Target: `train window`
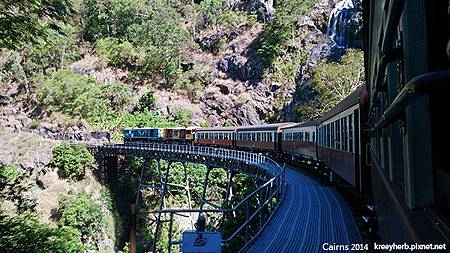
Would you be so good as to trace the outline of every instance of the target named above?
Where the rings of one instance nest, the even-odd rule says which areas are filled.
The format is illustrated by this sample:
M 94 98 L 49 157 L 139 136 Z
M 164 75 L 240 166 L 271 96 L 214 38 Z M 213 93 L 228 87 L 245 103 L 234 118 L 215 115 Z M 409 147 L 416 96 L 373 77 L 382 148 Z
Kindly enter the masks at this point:
M 320 146 L 321 144 L 321 137 L 322 139 L 321 134 L 321 129 L 320 127 L 317 131 L 317 142 Z
M 313 136 L 312 134 L 313 138 L 313 140 L 312 140 L 315 144 L 316 140 L 316 132 L 313 132 Z
M 337 130 L 336 143 L 336 147 L 337 149 L 341 149 L 341 122 L 340 118 L 337 122 Z
M 347 133 L 348 131 L 347 118 L 345 118 L 347 117 L 343 118 L 344 123 L 343 124 L 344 131 L 342 132 L 344 133 L 343 140 L 344 144 L 342 145 L 344 145 L 343 149 L 344 151 L 348 151 L 348 140 L 347 135 L 348 137 Z
M 349 128 L 349 151 L 352 152 L 353 152 L 354 148 L 353 145 L 354 147 L 353 136 L 353 128 L 354 130 L 353 121 L 353 114 L 352 114 L 348 116 Z
M 331 148 L 333 148 L 334 150 L 335 146 L 336 139 L 335 124 L 336 122 L 332 122 L 331 125 Z
M 323 128 L 321 128 L 323 127 L 319 128 L 319 145 L 323 146 Z

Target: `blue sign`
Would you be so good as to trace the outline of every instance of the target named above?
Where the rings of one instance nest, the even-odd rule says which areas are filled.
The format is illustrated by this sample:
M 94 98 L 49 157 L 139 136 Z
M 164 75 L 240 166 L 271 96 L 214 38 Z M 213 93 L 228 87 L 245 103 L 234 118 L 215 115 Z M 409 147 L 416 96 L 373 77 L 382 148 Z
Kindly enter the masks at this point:
M 221 232 L 204 232 L 188 231 L 184 231 L 182 238 L 182 253 L 221 253 Z

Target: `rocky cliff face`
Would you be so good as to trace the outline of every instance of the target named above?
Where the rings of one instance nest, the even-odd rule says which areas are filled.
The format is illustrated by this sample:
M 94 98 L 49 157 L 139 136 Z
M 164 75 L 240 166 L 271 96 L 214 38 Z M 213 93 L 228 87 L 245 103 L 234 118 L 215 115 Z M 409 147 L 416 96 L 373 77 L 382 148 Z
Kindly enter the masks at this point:
M 303 25 L 301 29 L 303 29 L 305 50 L 309 51 L 307 63 L 300 66 L 296 76 L 297 92 L 293 95 L 291 103 L 287 104 L 283 110 L 286 112 L 285 120 L 290 121 L 295 120 L 294 110 L 295 106 L 303 103 L 311 99 L 315 96 L 315 92 L 309 85 L 313 68 L 321 61 L 338 61 L 347 48 L 355 48 L 362 49 L 362 0 L 349 0 L 331 1 L 322 1 L 316 5 L 312 15 L 313 19 L 308 17 L 303 18 Z M 322 18 L 317 21 L 317 17 Z M 301 98 L 298 94 L 302 94 Z
M 259 21 L 251 25 L 246 24 L 236 28 L 220 28 L 219 32 L 199 34 L 196 42 L 200 50 L 192 52 L 187 68 L 211 73 L 199 100 L 193 102 L 187 97 L 176 92 L 164 89 L 155 90 L 155 95 L 157 99 L 155 109 L 164 115 L 169 115 L 178 108 L 186 108 L 193 113 L 193 125 L 199 125 L 206 120 L 210 126 L 218 126 L 228 123 L 237 125 L 260 124 L 267 121 L 268 117 L 282 113 L 286 116 L 284 120 L 295 120 L 292 110 L 315 92 L 308 85 L 311 75 L 311 71 L 321 60 L 336 61 L 348 47 L 361 48 L 361 0 L 318 0 L 309 16 L 300 16 L 298 30 L 300 44 L 296 45 L 307 57 L 306 64 L 298 64 L 295 83 L 281 83 L 266 79 L 263 73 L 264 62 L 260 59 L 257 50 L 257 42 L 263 32 L 268 21 L 272 20 L 277 15 L 273 0 L 256 0 L 248 1 L 230 0 L 227 5 L 230 9 L 256 13 Z M 91 135 L 89 127 L 83 121 L 67 126 L 48 118 L 37 124 L 30 118 L 37 109 L 19 99 L 24 93 L 23 88 L 13 83 L 4 85 L 1 93 L 7 95 L 0 98 L 0 127 L 11 129 L 16 132 L 25 131 L 32 132 L 48 138 L 59 139 L 89 140 L 93 139 L 108 140 L 108 133 L 103 133 Z M 129 82 L 128 72 L 110 68 L 98 58 L 86 55 L 79 61 L 72 64 L 69 68 L 78 74 L 94 77 L 101 83 L 116 81 Z M 132 83 L 136 97 L 146 88 Z M 220 42 L 225 43 L 220 51 L 215 51 L 215 45 Z M 306 97 L 298 97 L 296 90 L 301 90 Z M 286 101 L 283 108 L 279 101 Z

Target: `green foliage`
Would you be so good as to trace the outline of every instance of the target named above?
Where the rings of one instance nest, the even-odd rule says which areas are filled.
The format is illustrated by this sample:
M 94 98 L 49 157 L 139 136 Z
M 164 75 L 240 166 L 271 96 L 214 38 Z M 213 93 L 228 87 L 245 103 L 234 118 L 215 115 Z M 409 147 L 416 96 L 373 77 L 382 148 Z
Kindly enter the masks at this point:
M 104 58 L 105 58 L 109 65 L 125 69 L 130 69 L 135 67 L 138 55 L 134 47 L 131 43 L 127 41 L 120 43 L 115 41 L 111 39 L 100 39 L 96 41 L 96 45 L 97 53 Z
M 7 83 L 11 79 L 16 79 L 20 81 L 24 81 L 27 77 L 27 76 L 22 64 L 21 65 L 22 58 L 18 52 L 13 50 L 5 49 L 0 50 L 0 83 Z
M 79 58 L 80 48 L 77 42 L 75 28 L 67 24 L 61 24 L 59 33 L 50 29 L 46 34 L 46 41 L 40 41 L 34 44 L 28 44 L 21 46 L 20 50 L 2 49 L 0 53 L 0 81 L 5 83 L 13 81 L 24 85 L 27 90 L 30 81 L 35 74 L 48 74 L 73 62 Z
M 167 5 L 166 1 L 162 0 L 155 0 L 150 2 L 147 11 L 148 17 L 144 19 L 141 24 L 135 24 L 130 27 L 130 33 L 132 36 L 131 40 L 134 44 L 143 46 L 150 45 L 161 48 L 174 50 L 183 45 L 188 39 L 188 34 L 184 29 L 180 27 L 178 23 L 181 19 L 180 14 L 171 5 Z
M 1 185 L 9 184 L 13 184 L 17 182 L 22 177 L 22 173 L 19 169 L 16 164 L 12 164 L 10 165 L 4 165 L 0 167 L 0 189 L 3 188 Z
M 80 239 L 80 233 L 76 230 L 70 227 L 63 226 L 59 227 L 54 227 L 50 225 L 40 223 L 37 217 L 28 215 L 21 215 L 14 217 L 0 217 L 0 245 L 0 252 L 31 253 L 45 253 L 49 252 L 56 253 L 79 253 L 84 252 L 84 249 Z
M 150 110 L 151 108 L 152 110 L 155 105 L 156 101 L 156 99 L 153 91 L 148 91 L 145 93 L 139 98 L 137 106 L 136 106 L 139 111 L 143 112 L 146 108 Z
M 241 27 L 244 26 L 251 27 L 256 24 L 257 20 L 257 15 L 253 13 L 249 13 L 237 10 L 225 10 L 220 14 L 219 19 L 219 23 L 232 29 L 237 30 Z
M 172 117 L 173 115 L 173 121 L 178 125 L 184 126 L 187 127 L 192 123 L 192 119 L 193 115 L 192 112 L 184 108 L 181 108 L 174 111 Z
M 84 26 L 83 29 L 83 36 L 86 40 L 93 41 L 100 38 L 113 37 L 122 40 L 129 40 L 129 27 L 136 23 L 140 23 L 145 16 L 145 14 L 140 10 L 145 10 L 146 1 L 140 0 L 105 0 L 101 1 L 95 0 L 84 0 L 81 6 L 80 14 L 83 19 Z
M 64 20 L 73 12 L 72 1 L 56 0 L 29 0 L 23 1 L 5 0 L 0 2 L 0 48 L 4 47 L 12 49 L 18 48 L 25 43 L 30 42 L 36 42 L 40 40 L 48 40 L 47 33 L 52 30 L 59 31 L 60 27 L 58 21 Z
M 155 73 L 164 78 L 166 85 L 170 85 L 175 77 L 182 71 L 179 65 L 179 58 L 181 53 L 181 49 L 185 48 L 188 43 L 188 34 L 186 30 L 180 27 L 179 23 L 181 19 L 180 14 L 171 6 L 166 4 L 166 2 L 161 0 L 151 1 L 148 13 L 149 18 L 145 19 L 141 24 L 135 24 L 130 27 L 131 39 L 135 45 L 139 45 L 144 48 L 145 56 L 141 58 L 140 66 L 142 65 L 140 74 L 146 74 L 150 76 Z
M 176 83 L 173 88 L 178 94 L 186 95 L 192 102 L 199 102 L 203 94 L 204 88 L 208 83 L 211 78 L 211 72 L 205 71 L 192 70 L 182 74 L 179 79 Z
M 340 62 L 321 62 L 313 71 L 311 82 L 311 87 L 317 91 L 317 95 L 314 101 L 298 106 L 296 110 L 298 120 L 304 120 L 312 117 L 321 115 L 332 108 L 346 97 L 358 87 L 364 83 L 364 64 L 362 51 L 355 49 L 348 49 L 346 53 L 341 58 Z
M 59 204 L 59 209 L 60 217 L 59 222 L 60 226 L 66 226 L 74 228 L 78 230 L 81 234 L 83 240 L 87 240 L 89 238 L 93 238 L 98 239 L 101 233 L 102 228 L 105 223 L 104 215 L 102 209 L 100 205 L 94 201 L 90 195 L 85 193 L 74 196 L 66 196 L 60 199 Z
M 93 166 L 94 162 L 94 158 L 84 146 L 79 146 L 71 147 L 68 142 L 62 142 L 61 144 L 53 148 L 52 153 L 52 157 L 49 164 L 51 167 L 56 168 L 62 173 L 64 177 L 72 179 L 78 179 L 84 177 L 85 168 L 88 167 Z
M 113 117 L 119 111 L 123 110 L 131 102 L 130 89 L 121 83 L 105 84 L 100 84 L 96 83 L 95 79 L 82 76 L 66 70 L 61 70 L 56 72 L 49 78 L 39 76 L 34 80 L 34 84 L 37 89 L 37 96 L 38 100 L 41 104 L 46 106 L 52 111 L 60 112 L 73 117 L 79 117 L 88 121 L 93 126 L 101 125 L 109 117 Z
M 358 87 L 364 83 L 364 63 L 363 52 L 355 49 L 348 49 L 346 53 L 342 57 L 339 63 L 331 62 L 330 63 L 322 62 L 314 69 L 312 77 L 312 85 L 316 90 L 324 103 L 323 106 L 323 110 L 329 110 L 346 97 Z
M 299 17 L 303 15 L 307 15 L 311 12 L 312 8 L 319 0 L 282 0 L 277 3 L 276 9 L 277 13 L 276 18 L 268 23 L 259 42 L 258 53 L 266 64 L 266 66 L 271 66 L 275 60 L 277 56 L 283 55 L 287 53 L 288 47 L 290 44 L 293 48 L 298 43 L 295 38 L 299 37 L 298 31 L 300 19 Z
M 221 16 L 225 9 L 225 3 L 228 1 L 224 0 L 203 0 L 200 4 L 198 8 L 199 11 L 203 17 L 206 22 L 205 26 L 210 26 L 214 27 L 214 29 L 218 30 L 218 24 L 220 20 Z M 225 18 L 227 17 L 223 17 L 221 18 Z

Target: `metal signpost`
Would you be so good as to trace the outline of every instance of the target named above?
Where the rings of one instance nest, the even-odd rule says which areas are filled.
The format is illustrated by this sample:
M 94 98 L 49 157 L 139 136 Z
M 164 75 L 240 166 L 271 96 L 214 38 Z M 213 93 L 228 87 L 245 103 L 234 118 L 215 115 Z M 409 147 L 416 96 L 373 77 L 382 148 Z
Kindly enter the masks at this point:
M 222 241 L 220 232 L 206 232 L 188 231 L 184 231 L 182 238 L 182 253 L 221 253 L 221 243 Z

